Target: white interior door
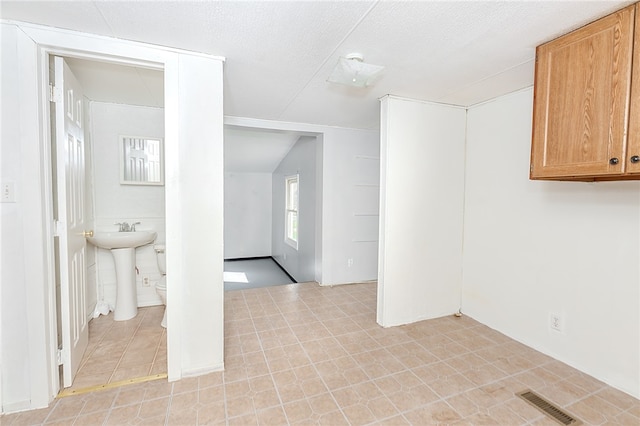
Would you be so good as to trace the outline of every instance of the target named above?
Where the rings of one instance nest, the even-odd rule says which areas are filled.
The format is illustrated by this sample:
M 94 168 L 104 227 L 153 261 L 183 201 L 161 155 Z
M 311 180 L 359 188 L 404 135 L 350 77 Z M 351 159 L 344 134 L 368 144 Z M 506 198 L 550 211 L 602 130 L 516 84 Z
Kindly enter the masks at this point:
M 85 216 L 84 200 L 85 196 L 85 176 L 83 112 L 83 93 L 81 87 L 63 58 L 55 56 L 55 88 L 56 164 L 57 233 L 59 248 L 60 302 L 61 317 L 63 380 L 65 388 L 71 386 L 88 343 L 88 323 L 85 298 L 86 263 Z

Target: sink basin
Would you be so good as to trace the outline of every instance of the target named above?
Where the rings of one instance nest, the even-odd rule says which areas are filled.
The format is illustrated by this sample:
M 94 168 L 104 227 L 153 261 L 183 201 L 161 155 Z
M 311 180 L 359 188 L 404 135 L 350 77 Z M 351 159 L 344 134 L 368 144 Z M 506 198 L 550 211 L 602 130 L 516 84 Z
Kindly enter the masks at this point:
M 136 316 L 138 307 L 136 285 L 135 248 L 151 243 L 155 240 L 157 233 L 153 231 L 135 231 L 133 232 L 97 232 L 91 237 L 86 237 L 88 241 L 97 247 L 110 250 L 113 256 L 116 272 L 116 298 L 114 310 L 114 321 L 122 321 L 130 319 Z
M 154 241 L 157 235 L 157 233 L 153 231 L 137 231 L 133 232 L 96 232 L 93 237 L 87 237 L 87 240 L 94 245 L 101 248 L 108 249 L 134 248 L 148 244 Z

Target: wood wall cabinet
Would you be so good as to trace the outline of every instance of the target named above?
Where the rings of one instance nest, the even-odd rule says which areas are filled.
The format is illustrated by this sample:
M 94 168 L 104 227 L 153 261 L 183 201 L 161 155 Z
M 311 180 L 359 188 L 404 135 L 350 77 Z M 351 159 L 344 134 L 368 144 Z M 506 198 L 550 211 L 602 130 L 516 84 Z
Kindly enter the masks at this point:
M 536 51 L 533 129 L 530 178 L 564 180 L 615 180 L 640 179 L 640 12 L 635 4 L 559 38 L 539 46 Z

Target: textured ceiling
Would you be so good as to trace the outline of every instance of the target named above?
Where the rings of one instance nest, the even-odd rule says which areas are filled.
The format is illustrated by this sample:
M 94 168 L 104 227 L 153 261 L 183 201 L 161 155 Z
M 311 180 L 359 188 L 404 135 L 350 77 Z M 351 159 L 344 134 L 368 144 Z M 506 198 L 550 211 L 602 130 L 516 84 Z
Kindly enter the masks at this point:
M 535 46 L 632 3 L 628 1 L 261 1 L 16 1 L 0 0 L 0 18 L 27 22 L 222 56 L 226 58 L 224 74 L 225 115 L 232 116 L 368 129 L 379 129 L 379 98 L 387 94 L 437 102 L 468 106 L 532 85 Z M 161 72 L 70 58 L 69 63 L 91 100 L 153 106 L 163 106 L 163 78 Z M 286 132 L 261 131 L 226 127 L 225 132 L 225 169 L 230 172 L 271 172 L 300 135 Z M 385 66 L 384 73 L 371 88 L 358 89 L 331 84 L 326 81 L 339 57 L 354 52 L 363 54 L 366 62 Z
M 387 94 L 468 106 L 532 85 L 535 46 L 631 3 L 627 1 L 294 1 L 285 2 L 265 1 L 153 1 L 0 1 L 0 17 L 7 19 L 29 22 L 212 54 L 226 57 L 224 84 L 225 115 L 371 129 L 379 128 L 379 98 Z M 352 52 L 361 52 L 367 62 L 386 66 L 384 74 L 373 87 L 358 90 L 325 82 L 338 58 Z M 97 77 L 97 72 L 108 73 L 107 69 L 95 70 L 93 81 L 104 83 L 94 96 L 116 95 L 123 91 L 140 99 L 139 103 L 157 104 L 161 96 L 151 91 L 157 78 L 134 70 L 131 79 L 112 68 L 115 78 Z M 123 90 L 105 87 L 108 81 L 121 81 Z M 133 90 L 128 84 L 149 86 Z

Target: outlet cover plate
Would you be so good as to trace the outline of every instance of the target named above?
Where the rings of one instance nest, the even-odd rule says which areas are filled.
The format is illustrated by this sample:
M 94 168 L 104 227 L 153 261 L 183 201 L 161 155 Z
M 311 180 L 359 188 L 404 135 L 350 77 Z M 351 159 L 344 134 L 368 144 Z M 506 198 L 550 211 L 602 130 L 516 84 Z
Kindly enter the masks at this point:
M 565 322 L 564 313 L 550 312 L 549 315 L 549 328 L 554 331 L 560 333 L 564 333 L 565 327 Z
M 0 194 L 0 202 L 5 203 L 16 203 L 15 196 L 15 182 L 9 182 L 5 181 L 0 184 L 1 193 Z

